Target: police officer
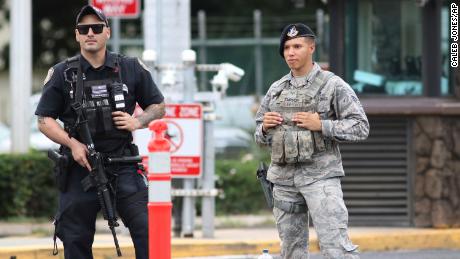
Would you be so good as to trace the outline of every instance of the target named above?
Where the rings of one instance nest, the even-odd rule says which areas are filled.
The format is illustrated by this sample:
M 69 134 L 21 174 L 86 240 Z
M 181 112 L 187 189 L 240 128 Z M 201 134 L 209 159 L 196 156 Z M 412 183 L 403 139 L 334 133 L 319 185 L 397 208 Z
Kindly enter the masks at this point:
M 274 205 L 273 211 L 282 245 L 281 254 L 283 258 L 308 258 L 308 211 L 310 214 L 317 234 L 322 255 L 326 258 L 359 258 L 356 245 L 352 244 L 347 233 L 348 213 L 343 200 L 340 179 L 344 174 L 338 143 L 344 141 L 355 141 L 367 139 L 369 131 L 368 120 L 356 95 L 347 83 L 333 73 L 322 70 L 318 64 L 313 61 L 312 56 L 315 50 L 315 35 L 309 27 L 300 23 L 287 25 L 282 32 L 280 40 L 279 53 L 285 60 L 290 70 L 288 74 L 272 84 L 262 101 L 256 116 L 256 127 L 255 138 L 256 142 L 271 147 L 271 164 L 268 170 L 267 177 L 274 185 L 273 189 Z
M 75 129 L 77 116 L 74 105 L 78 95 L 82 95 L 81 106 L 89 127 L 96 151 L 108 156 L 124 156 L 137 155 L 136 147 L 132 143 L 132 132 L 137 129 L 146 127 L 150 121 L 160 118 L 164 115 L 164 98 L 154 83 L 147 68 L 139 59 L 127 57 L 107 51 L 106 44 L 111 32 L 106 16 L 98 9 L 87 4 L 79 12 L 76 19 L 75 37 L 80 46 L 80 54 L 56 65 L 50 69 L 44 83 L 42 96 L 35 113 L 38 117 L 39 130 L 52 140 L 62 145 L 60 150 L 68 153 L 73 159 L 64 173 L 66 177 L 65 188 L 60 188 L 59 209 L 55 220 L 57 236 L 63 241 L 65 258 L 93 258 L 92 245 L 94 237 L 96 216 L 100 208 L 94 187 L 85 191 L 81 181 L 88 175 L 91 168 L 87 156 L 88 150 Z M 107 170 L 116 194 L 116 211 L 129 231 L 135 247 L 136 258 L 148 258 L 147 188 L 142 176 L 138 173 L 136 164 L 109 166 Z M 137 101 L 144 112 L 136 118 L 132 116 Z M 63 122 L 64 129 L 58 124 L 57 119 Z M 83 89 L 78 89 L 79 82 Z

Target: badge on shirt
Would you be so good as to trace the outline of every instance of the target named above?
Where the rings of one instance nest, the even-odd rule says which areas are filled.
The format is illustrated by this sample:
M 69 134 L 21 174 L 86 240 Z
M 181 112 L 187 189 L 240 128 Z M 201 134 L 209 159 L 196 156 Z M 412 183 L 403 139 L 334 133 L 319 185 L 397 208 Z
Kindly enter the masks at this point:
M 52 66 L 48 71 L 46 78 L 44 80 L 43 85 L 45 85 L 51 78 L 54 72 L 54 68 Z
M 138 61 L 141 66 L 146 70 L 149 71 L 149 70 L 148 66 L 144 64 L 140 58 L 138 58 Z

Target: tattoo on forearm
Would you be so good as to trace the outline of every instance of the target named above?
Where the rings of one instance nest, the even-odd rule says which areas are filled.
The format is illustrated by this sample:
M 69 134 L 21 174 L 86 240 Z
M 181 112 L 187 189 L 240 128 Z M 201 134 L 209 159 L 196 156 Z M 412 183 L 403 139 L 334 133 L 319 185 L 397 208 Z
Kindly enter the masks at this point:
M 45 117 L 41 116 L 38 116 L 38 123 L 41 125 L 45 125 L 46 124 L 45 121 Z
M 137 118 L 143 127 L 147 127 L 150 122 L 155 119 L 159 119 L 163 117 L 165 113 L 165 106 L 164 102 L 159 104 L 153 104 L 148 106 L 141 115 Z

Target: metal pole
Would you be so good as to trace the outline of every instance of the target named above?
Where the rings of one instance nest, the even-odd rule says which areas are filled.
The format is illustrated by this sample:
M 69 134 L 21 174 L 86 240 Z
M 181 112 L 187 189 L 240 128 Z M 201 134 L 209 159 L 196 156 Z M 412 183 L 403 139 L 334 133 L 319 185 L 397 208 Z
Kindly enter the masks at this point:
M 194 237 L 194 228 L 195 202 L 195 198 L 190 196 L 185 196 L 183 197 L 182 220 L 182 233 L 183 237 Z M 184 184 L 183 184 L 185 192 L 188 192 L 194 189 L 194 185 L 195 183 L 194 179 L 186 179 L 188 178 L 184 179 Z
M 185 103 L 192 103 L 194 100 L 194 95 L 196 91 L 196 80 L 195 76 L 196 58 L 196 52 L 192 50 L 184 50 L 182 53 L 183 69 L 184 77 L 184 97 L 183 99 Z
M 199 12 L 198 10 L 198 32 L 199 36 L 200 62 L 202 64 L 206 64 L 207 62 L 207 56 L 206 39 L 207 35 L 206 34 L 206 14 L 204 10 L 200 10 Z M 205 71 L 201 71 L 200 74 L 200 88 L 201 92 L 206 90 L 207 80 L 207 74 Z
M 32 15 L 32 5 L 31 0 L 17 0 L 10 1 L 11 7 L 10 16 L 11 14 L 11 27 L 10 62 L 10 83 L 11 105 L 11 152 L 26 153 L 29 147 L 29 128 L 30 122 L 29 105 L 29 101 L 31 93 L 32 79 L 32 23 L 31 19 Z
M 145 0 L 144 3 L 144 7 L 142 19 L 143 29 L 143 44 L 144 50 L 152 50 L 156 51 L 157 55 L 157 60 L 156 60 L 158 63 L 158 57 L 159 53 L 158 52 L 159 50 L 156 45 L 156 39 L 155 30 L 151 28 L 156 28 L 156 21 L 155 17 L 156 11 L 156 4 L 155 0 Z
M 422 69 L 421 73 L 423 88 L 423 95 L 429 97 L 437 97 L 441 96 L 440 80 L 442 73 L 442 59 L 440 42 L 441 44 L 441 17 L 442 1 L 429 1 L 422 8 Z
M 195 76 L 196 54 L 193 50 L 184 50 L 182 53 L 182 57 L 184 68 L 183 72 L 184 74 L 184 102 L 189 103 L 193 102 L 194 98 L 194 94 L 196 91 L 196 80 Z M 190 196 L 184 196 L 183 201 L 182 228 L 182 233 L 184 237 L 193 237 L 194 226 L 195 208 L 195 198 Z M 187 192 L 193 190 L 195 186 L 195 179 L 191 178 L 189 179 L 185 178 L 184 181 L 184 190 Z
M 324 21 L 325 23 L 324 16 L 324 10 L 320 9 L 317 9 L 316 14 L 316 33 L 317 37 L 316 40 L 316 49 L 318 60 L 319 61 L 323 59 L 323 51 L 324 47 L 323 43 L 324 35 Z
M 111 31 L 112 35 L 112 51 L 116 53 L 119 53 L 120 51 L 120 18 L 116 17 L 115 17 L 113 18 L 112 19 L 112 26 Z
M 345 29 L 345 1 L 339 0 L 330 0 L 329 5 L 330 11 L 329 15 L 330 19 L 329 44 L 329 50 L 330 70 L 340 77 L 344 77 L 345 73 L 345 67 L 344 69 L 345 59 L 345 54 L 344 49 L 345 41 L 344 37 Z
M 160 62 L 161 50 L 159 44 L 159 31 L 157 31 L 157 25 L 158 19 L 155 17 L 161 12 L 156 8 L 160 5 L 159 0 L 144 0 L 144 9 L 142 18 L 143 26 L 143 34 L 144 38 L 143 43 L 144 50 L 151 50 L 155 51 L 155 64 L 159 66 Z M 149 67 L 154 71 L 152 74 L 154 78 L 155 82 L 160 89 L 163 90 L 161 84 L 161 73 L 155 70 L 153 66 Z
M 262 27 L 261 22 L 262 24 L 261 11 L 259 10 L 254 10 L 253 17 L 254 15 L 254 35 L 256 42 L 254 53 L 255 53 L 255 78 L 256 92 L 256 96 L 262 96 L 263 65 L 262 48 L 261 38 L 262 36 Z
M 155 40 L 156 50 L 158 54 L 157 59 L 158 57 L 158 64 L 163 64 L 162 43 L 162 38 L 161 40 L 162 32 L 162 19 L 161 13 L 162 15 L 162 0 L 155 0 L 156 2 L 155 21 L 156 28 L 155 29 L 155 33 L 156 35 Z M 159 72 L 160 76 L 161 78 L 161 72 L 160 74 Z
M 205 138 L 204 149 L 204 170 L 202 186 L 203 190 L 213 190 L 215 186 L 215 152 L 213 135 L 214 127 L 213 122 L 215 118 L 214 109 L 209 107 L 204 115 L 204 134 Z M 214 228 L 215 206 L 215 197 L 210 195 L 202 197 L 202 227 L 203 237 L 208 238 L 214 238 Z

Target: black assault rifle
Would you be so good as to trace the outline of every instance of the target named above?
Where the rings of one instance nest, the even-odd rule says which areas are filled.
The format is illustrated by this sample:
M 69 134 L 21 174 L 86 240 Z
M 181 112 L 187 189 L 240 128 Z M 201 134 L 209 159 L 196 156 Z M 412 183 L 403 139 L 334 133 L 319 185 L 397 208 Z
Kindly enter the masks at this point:
M 116 235 L 115 228 L 119 226 L 116 215 L 115 216 L 114 202 L 112 198 L 112 194 L 114 191 L 108 179 L 104 169 L 104 163 L 102 155 L 96 151 L 90 132 L 88 124 L 86 120 L 78 122 L 78 133 L 81 139 L 88 149 L 88 158 L 91 168 L 89 178 L 92 184 L 96 188 L 98 199 L 100 204 L 104 219 L 108 221 L 108 225 L 113 236 L 118 257 L 122 255 Z

